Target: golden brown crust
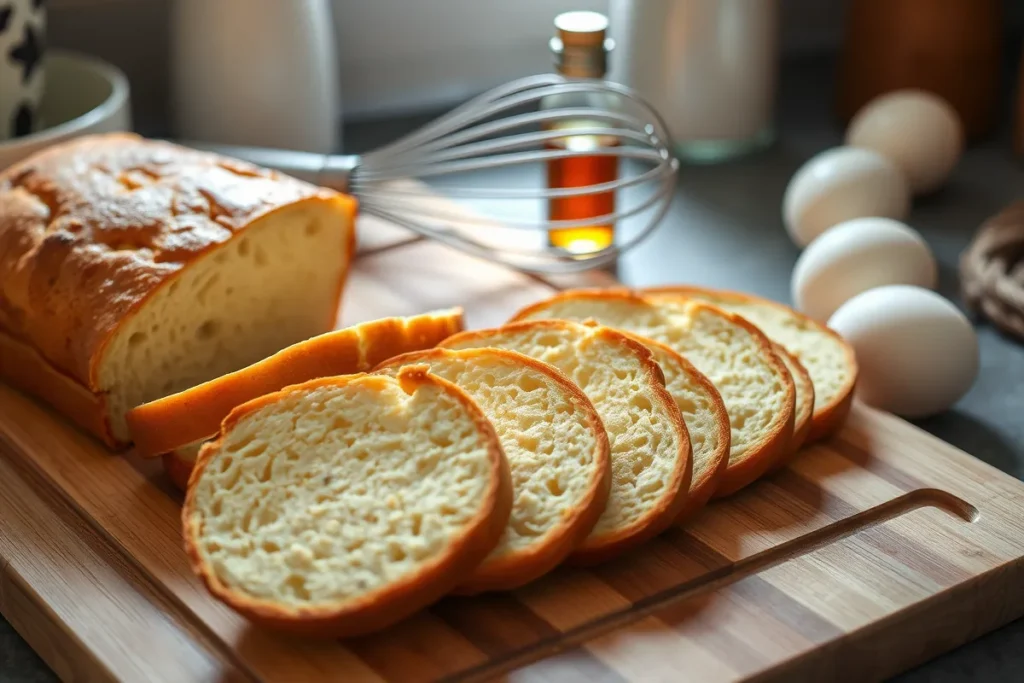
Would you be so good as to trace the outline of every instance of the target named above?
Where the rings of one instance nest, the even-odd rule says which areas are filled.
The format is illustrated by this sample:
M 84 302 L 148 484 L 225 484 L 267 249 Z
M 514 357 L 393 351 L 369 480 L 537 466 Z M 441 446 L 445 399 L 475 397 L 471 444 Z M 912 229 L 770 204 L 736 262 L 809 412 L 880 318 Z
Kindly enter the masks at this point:
M 41 356 L 35 349 L 0 330 L 0 378 L 14 387 L 41 400 L 79 427 L 99 438 L 109 448 L 115 449 L 118 445 L 109 428 L 105 398 L 104 394 L 94 394 L 70 377 L 58 371 Z
M 842 394 L 841 399 L 830 403 L 825 409 L 817 411 L 806 439 L 805 445 L 827 438 L 840 430 L 844 425 L 852 407 L 856 387 L 851 387 L 849 391 Z
M 532 319 L 544 319 L 532 317 L 539 311 L 543 311 L 555 302 L 568 300 L 591 299 L 600 300 L 617 299 L 640 305 L 649 305 L 648 301 L 637 292 L 626 287 L 593 287 L 563 290 L 551 296 L 524 307 L 519 310 L 509 318 L 509 323 Z
M 663 407 L 666 415 L 672 420 L 680 442 L 677 463 L 660 501 L 647 514 L 630 525 L 599 538 L 588 537 L 566 560 L 569 565 L 592 565 L 612 558 L 647 541 L 668 528 L 686 504 L 692 472 L 692 462 L 688 432 L 675 402 L 664 387 L 665 381 L 660 367 L 646 347 L 611 328 L 590 323 L 582 326 L 590 328 L 591 333 L 628 350 L 640 360 L 643 370 L 650 380 L 649 384 L 652 395 Z M 541 327 L 563 329 L 579 324 L 561 320 L 531 320 L 509 323 L 499 328 L 463 332 L 440 344 L 441 347 L 449 347 L 470 340 L 485 340 L 491 335 Z M 474 344 L 478 346 L 486 346 L 486 343 Z
M 163 454 L 162 459 L 163 468 L 166 474 L 174 486 L 182 492 L 187 492 L 189 481 L 194 468 L 194 462 L 186 457 L 182 452 L 176 450 L 169 453 Z
M 182 512 L 185 547 L 193 569 L 212 595 L 255 623 L 271 628 L 314 637 L 344 638 L 376 631 L 407 617 L 446 595 L 484 559 L 498 543 L 511 513 L 513 497 L 510 471 L 493 428 L 474 401 L 458 387 L 427 372 L 423 366 L 402 368 L 397 379 L 409 394 L 422 384 L 435 384 L 454 396 L 469 412 L 487 445 L 491 462 L 491 483 L 482 499 L 480 512 L 461 534 L 452 539 L 446 552 L 411 575 L 362 597 L 339 604 L 295 609 L 268 601 L 251 598 L 223 584 L 200 555 L 196 542 L 199 532 L 194 514 L 194 485 L 189 486 Z M 225 433 L 247 415 L 293 392 L 307 391 L 322 386 L 337 386 L 352 382 L 387 382 L 386 377 L 359 374 L 317 379 L 264 396 L 237 407 L 224 421 Z M 202 447 L 192 478 L 193 484 L 202 477 L 203 471 L 217 455 L 221 439 Z
M 106 346 L 119 326 L 162 287 L 170 285 L 191 262 L 243 232 L 253 221 L 299 201 L 330 203 L 352 217 L 357 210 L 354 199 L 242 162 L 128 134 L 86 136 L 51 147 L 0 172 L 0 331 L 36 350 L 56 374 L 62 374 L 98 396 L 98 369 Z M 22 374 L 22 388 L 60 407 L 69 401 L 46 375 L 52 374 L 37 363 L 36 376 Z M 69 417 L 112 446 L 116 446 L 106 420 L 68 412 Z M 354 250 L 354 234 L 349 234 L 348 259 Z M 338 281 L 339 299 L 344 281 Z
M 129 429 L 138 452 L 145 457 L 154 457 L 217 433 L 224 418 L 237 406 L 265 394 L 318 377 L 366 372 L 384 360 L 395 355 L 434 346 L 463 328 L 462 310 L 458 308 L 415 316 L 385 318 L 326 333 L 288 347 L 269 357 L 249 366 L 178 393 L 134 408 L 126 415 Z
M 789 454 L 773 467 L 773 471 L 779 469 L 789 462 L 799 451 L 805 442 L 812 426 L 814 401 L 814 385 L 808 372 L 801 362 L 780 344 L 773 342 L 773 348 L 778 355 L 784 359 L 797 388 L 797 395 L 805 397 L 803 401 L 798 401 L 794 415 L 794 428 L 789 450 Z
M 573 550 L 585 540 L 604 510 L 610 489 L 611 469 L 608 438 L 604 426 L 592 404 L 580 388 L 560 371 L 552 366 L 517 352 L 502 349 L 484 348 L 453 350 L 439 348 L 405 354 L 393 358 L 380 365 L 376 371 L 419 363 L 428 363 L 448 355 L 477 357 L 487 354 L 505 358 L 543 373 L 554 384 L 572 396 L 573 402 L 585 413 L 587 425 L 596 438 L 596 447 L 593 455 L 596 466 L 588 488 L 575 507 L 566 511 L 559 525 L 545 536 L 544 543 L 535 543 L 526 550 L 483 562 L 474 572 L 455 589 L 455 594 L 472 595 L 488 591 L 511 590 L 537 579 L 563 562 Z
M 676 295 L 683 299 L 703 296 L 756 304 L 774 308 L 817 328 L 821 333 L 833 337 L 844 349 L 845 361 L 849 370 L 849 381 L 829 404 L 815 408 L 812 425 L 804 443 L 810 443 L 826 437 L 838 430 L 843 425 L 851 407 L 858 374 L 858 368 L 853 348 L 835 331 L 781 303 L 746 293 L 730 290 L 720 290 L 689 286 L 648 287 L 641 292 L 659 295 Z
M 760 330 L 741 317 L 701 301 L 692 301 L 692 306 L 711 312 L 741 327 L 753 337 L 759 349 L 759 354 L 772 369 L 786 387 L 786 406 L 783 418 L 772 430 L 765 434 L 749 449 L 742 460 L 729 462 L 712 495 L 717 498 L 732 494 L 757 480 L 786 454 L 786 447 L 792 437 L 794 421 L 795 385 L 787 369 L 771 348 L 771 343 Z M 567 290 L 525 308 L 514 315 L 512 320 L 521 320 L 549 306 L 552 302 L 576 299 L 621 299 L 648 306 L 658 306 L 657 302 L 645 297 L 642 291 L 636 291 L 622 287 Z

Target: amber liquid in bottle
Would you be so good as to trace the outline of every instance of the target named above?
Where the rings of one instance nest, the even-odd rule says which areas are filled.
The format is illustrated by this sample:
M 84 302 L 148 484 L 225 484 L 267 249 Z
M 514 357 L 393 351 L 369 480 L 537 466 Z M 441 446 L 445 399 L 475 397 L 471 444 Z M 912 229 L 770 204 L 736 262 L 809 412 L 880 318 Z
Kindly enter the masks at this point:
M 618 156 L 596 152 L 596 154 L 549 160 L 547 164 L 547 184 L 549 188 L 573 188 L 613 182 L 618 176 Z M 614 238 L 614 225 L 609 222 L 596 222 L 592 225 L 550 230 L 548 234 L 550 246 L 566 249 L 572 253 L 585 253 L 600 250 L 612 245 Z M 615 209 L 615 195 L 613 191 L 571 197 L 553 198 L 549 200 L 548 215 L 550 220 L 578 220 L 598 217 L 612 214 Z M 615 146 L 619 143 L 615 137 L 587 135 L 568 135 L 546 143 L 549 148 L 587 151 Z M 558 129 L 565 129 L 568 133 L 574 127 L 592 127 L 594 123 L 581 121 L 558 125 Z

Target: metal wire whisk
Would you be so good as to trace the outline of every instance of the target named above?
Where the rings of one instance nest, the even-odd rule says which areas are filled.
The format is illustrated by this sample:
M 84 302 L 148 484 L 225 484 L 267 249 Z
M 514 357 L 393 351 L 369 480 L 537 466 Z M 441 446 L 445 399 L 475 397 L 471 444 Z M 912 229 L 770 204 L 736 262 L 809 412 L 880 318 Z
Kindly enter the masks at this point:
M 324 155 L 261 149 L 198 145 L 356 195 L 360 210 L 466 252 L 526 271 L 545 274 L 573 272 L 607 265 L 640 242 L 659 224 L 670 204 L 678 164 L 671 152 L 671 140 L 661 117 L 629 88 L 615 83 L 544 74 L 517 80 L 482 94 L 405 137 L 362 156 Z M 555 159 L 609 154 L 621 160 L 619 175 L 611 182 L 567 188 L 548 188 L 538 181 L 544 174 L 524 172 L 518 167 L 542 166 Z M 547 244 L 548 231 L 600 224 L 621 225 L 627 220 L 634 224 L 626 237 L 605 248 L 585 253 L 570 252 Z M 538 208 L 551 198 L 568 198 L 616 191 L 615 213 L 575 220 L 551 220 Z M 586 127 L 572 126 L 571 135 L 616 140 L 617 144 L 579 149 L 551 144 L 568 136 L 558 125 L 584 120 Z M 540 106 L 554 97 L 581 95 L 589 101 L 607 101 L 609 106 Z M 493 206 L 531 201 L 533 211 L 518 209 L 505 216 L 494 215 Z M 466 208 L 436 200 L 437 194 L 469 202 Z M 421 179 L 427 184 L 401 183 L 400 179 Z M 524 181 L 525 187 L 510 186 L 510 178 Z

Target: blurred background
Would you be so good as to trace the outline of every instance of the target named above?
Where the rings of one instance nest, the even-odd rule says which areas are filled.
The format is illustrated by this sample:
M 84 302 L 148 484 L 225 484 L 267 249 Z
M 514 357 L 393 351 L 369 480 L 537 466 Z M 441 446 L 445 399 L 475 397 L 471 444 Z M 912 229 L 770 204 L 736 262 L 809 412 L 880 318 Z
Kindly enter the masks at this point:
M 609 0 L 518 0 L 514 3 L 472 0 L 334 0 L 334 25 L 339 56 L 343 115 L 347 122 L 441 110 L 476 93 L 518 76 L 551 71 L 551 57 L 547 47 L 553 17 L 564 10 L 587 9 L 608 12 Z M 139 130 L 163 132 L 169 115 L 172 0 L 49 0 L 48 41 L 52 45 L 91 53 L 122 68 L 131 80 L 133 113 Z M 844 0 L 780 0 L 781 51 L 784 58 L 834 52 L 841 44 Z M 1018 36 L 1024 24 L 1024 1 L 1004 0 L 1007 31 Z M 1006 54 L 1016 57 L 1020 52 L 1011 48 Z

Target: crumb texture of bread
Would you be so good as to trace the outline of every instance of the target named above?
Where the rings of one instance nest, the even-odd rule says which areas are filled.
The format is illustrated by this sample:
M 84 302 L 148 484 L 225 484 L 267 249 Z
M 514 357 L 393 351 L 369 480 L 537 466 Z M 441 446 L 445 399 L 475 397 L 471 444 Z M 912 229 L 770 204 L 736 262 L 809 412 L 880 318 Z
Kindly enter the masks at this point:
M 494 426 L 510 467 L 515 498 L 509 523 L 498 546 L 465 584 L 474 589 L 511 589 L 539 577 L 557 565 L 588 535 L 607 501 L 609 485 L 609 451 L 604 427 L 589 400 L 562 375 L 519 353 L 491 348 L 456 350 L 440 349 L 408 354 L 391 360 L 379 371 L 392 373 L 405 364 L 426 364 L 431 373 L 462 387 L 478 404 Z
M 436 570 L 452 574 L 453 568 L 440 565 L 467 529 L 492 513 L 498 480 L 496 458 L 503 461 L 491 431 L 482 434 L 479 410 L 439 382 L 422 383 L 410 394 L 395 377 L 362 375 L 308 383 L 243 406 L 225 422 L 233 422 L 217 442 L 203 448 L 184 511 L 186 541 L 209 583 L 238 602 L 269 606 L 283 617 L 303 618 L 304 610 L 357 615 L 374 597 L 402 583 L 431 581 L 422 573 Z M 435 576 L 448 587 L 459 577 Z
M 305 339 L 243 368 L 131 409 L 127 415 L 127 424 L 137 452 L 145 457 L 154 457 L 196 441 L 213 437 L 219 429 L 222 419 L 238 405 L 289 386 L 320 377 L 367 372 L 384 360 L 397 355 L 434 346 L 444 339 L 463 329 L 462 309 L 454 308 L 405 317 L 391 317 L 372 320 Z
M 257 221 L 237 238 L 200 257 L 167 286 L 161 288 L 114 332 L 99 367 L 98 387 L 107 394 L 114 435 L 122 440 L 130 439 L 124 417 L 131 408 L 190 387 L 258 361 L 294 343 L 316 336 L 333 326 L 338 285 L 348 261 L 341 245 L 346 226 L 339 224 L 334 214 L 322 207 L 302 206 L 281 210 Z
M 779 342 L 805 366 L 815 384 L 815 409 L 819 410 L 832 404 L 848 386 L 851 376 L 851 370 L 844 347 L 833 335 L 824 334 L 811 322 L 759 307 L 738 305 L 728 306 L 734 312 L 746 318 L 759 327 L 771 338 Z
M 86 410 L 107 414 L 71 416 L 112 445 L 127 445 L 124 413 L 133 406 L 238 367 L 296 341 L 331 328 L 354 243 L 355 200 L 250 164 L 130 134 L 89 135 L 48 148 L 0 172 L 0 329 L 37 350 L 42 360 L 102 400 Z M 58 406 L 66 403 L 55 393 L 70 391 L 42 378 L 20 384 Z
M 689 499 L 682 516 L 688 516 L 703 506 L 714 492 L 715 485 L 728 462 L 730 450 L 730 425 L 727 411 L 719 393 L 711 382 L 690 363 L 665 345 L 636 335 L 635 340 L 645 344 L 664 373 L 667 391 L 673 398 L 683 417 L 691 443 L 693 466 Z
M 661 342 L 680 354 L 711 380 L 725 404 L 731 424 L 730 459 L 733 463 L 743 460 L 752 449 L 756 450 L 792 416 L 793 388 L 785 383 L 788 378 L 771 366 L 749 331 L 708 307 L 683 305 L 673 306 L 654 305 L 636 296 L 613 294 L 609 296 L 601 292 L 567 292 L 528 308 L 515 318 L 528 319 L 552 318 L 581 321 L 589 319 Z
M 769 338 L 785 347 L 806 369 L 814 385 L 814 405 L 815 421 L 831 419 L 830 413 L 848 402 L 856 380 L 857 366 L 851 349 L 840 337 L 819 323 L 788 308 L 781 304 L 742 293 L 683 287 L 666 287 L 645 291 L 643 295 L 664 301 L 687 299 L 704 301 L 743 317 L 762 330 Z
M 575 382 L 592 402 L 601 418 L 609 438 L 612 474 L 611 491 L 605 509 L 584 545 L 584 549 L 599 547 L 624 534 L 645 534 L 653 516 L 662 516 L 670 506 L 673 518 L 685 500 L 691 472 L 688 436 L 675 404 L 665 390 L 661 378 L 651 378 L 651 368 L 657 369 L 646 350 L 611 330 L 561 321 L 553 323 L 516 323 L 492 330 L 466 332 L 446 341 L 441 345 L 450 348 L 496 347 L 516 351 L 553 365 Z

